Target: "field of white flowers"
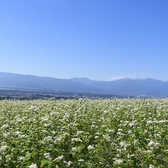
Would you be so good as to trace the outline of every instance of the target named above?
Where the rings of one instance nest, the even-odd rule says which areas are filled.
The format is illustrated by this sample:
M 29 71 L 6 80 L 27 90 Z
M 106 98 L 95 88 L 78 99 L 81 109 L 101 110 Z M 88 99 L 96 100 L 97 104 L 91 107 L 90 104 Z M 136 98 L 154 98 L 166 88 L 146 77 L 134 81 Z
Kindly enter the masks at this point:
M 80 100 L 45 100 L 23 101 L 0 101 L 0 167 L 5 168 L 64 168 L 68 167 L 75 168 L 101 168 L 106 167 L 115 168 L 164 168 L 168 167 L 168 99 L 132 99 L 96 100 L 82 99 Z

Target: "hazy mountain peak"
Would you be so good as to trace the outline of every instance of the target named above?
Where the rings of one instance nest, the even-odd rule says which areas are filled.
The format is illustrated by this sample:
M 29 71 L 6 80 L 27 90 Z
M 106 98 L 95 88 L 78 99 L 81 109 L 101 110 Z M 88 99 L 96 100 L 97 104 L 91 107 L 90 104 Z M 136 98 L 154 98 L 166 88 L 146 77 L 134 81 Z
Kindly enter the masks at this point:
M 76 82 L 80 82 L 86 84 L 91 84 L 92 82 L 93 81 L 85 77 L 80 78 L 76 77 L 75 78 L 71 78 L 70 80 Z
M 131 79 L 129 78 L 116 80 L 114 81 L 99 81 L 91 80 L 87 78 L 77 78 L 77 77 L 69 79 L 62 79 L 46 77 L 42 77 L 30 75 L 22 75 L 10 73 L 1 73 L 0 71 L 0 87 L 21 88 L 41 90 L 47 90 L 56 91 L 71 92 L 75 93 L 79 92 L 86 93 L 95 93 L 104 94 L 104 93 L 116 95 L 130 95 L 137 96 L 142 95 L 160 97 L 168 97 L 168 82 L 165 82 L 158 80 L 147 78 L 149 79 Z

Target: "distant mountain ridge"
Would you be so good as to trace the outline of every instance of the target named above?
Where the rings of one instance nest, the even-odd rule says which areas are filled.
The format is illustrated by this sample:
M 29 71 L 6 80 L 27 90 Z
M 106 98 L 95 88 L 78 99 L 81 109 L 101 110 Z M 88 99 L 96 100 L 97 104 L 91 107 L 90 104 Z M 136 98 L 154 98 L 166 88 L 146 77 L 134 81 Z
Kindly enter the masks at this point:
M 43 77 L 30 75 L 26 75 L 16 74 L 10 73 L 0 72 L 0 87 L 5 87 L 21 89 L 43 90 L 52 91 L 66 92 L 83 93 L 96 93 L 103 94 L 124 95 L 128 95 L 139 96 L 146 95 L 144 96 L 163 97 L 168 97 L 168 82 L 152 79 L 128 79 L 130 78 L 111 81 L 97 81 L 84 78 L 59 79 L 50 77 Z

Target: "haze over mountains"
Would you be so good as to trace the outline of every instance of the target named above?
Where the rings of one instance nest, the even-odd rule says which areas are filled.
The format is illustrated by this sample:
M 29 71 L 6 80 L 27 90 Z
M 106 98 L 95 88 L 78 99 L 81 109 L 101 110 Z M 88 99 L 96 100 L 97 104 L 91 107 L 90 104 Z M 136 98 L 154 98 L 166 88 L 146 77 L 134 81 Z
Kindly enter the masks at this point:
M 3 88 L 23 89 L 36 90 L 53 91 L 64 92 L 85 93 L 111 94 L 116 95 L 122 95 L 143 96 L 164 97 L 168 97 L 168 82 L 152 79 L 123 79 L 112 81 L 97 81 L 84 78 L 61 79 L 60 79 L 48 77 L 42 77 L 30 75 L 24 75 L 9 73 L 0 72 L 0 87 Z

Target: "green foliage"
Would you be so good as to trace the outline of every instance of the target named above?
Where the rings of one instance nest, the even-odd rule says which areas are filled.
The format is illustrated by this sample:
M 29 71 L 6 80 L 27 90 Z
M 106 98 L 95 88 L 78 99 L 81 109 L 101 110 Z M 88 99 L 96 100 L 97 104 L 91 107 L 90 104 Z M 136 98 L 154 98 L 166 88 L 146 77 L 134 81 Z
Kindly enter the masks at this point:
M 79 100 L 46 100 L 24 101 L 0 101 L 0 167 L 9 168 L 13 167 L 20 168 L 64 168 L 68 167 L 75 168 L 93 168 L 112 167 L 116 168 L 143 167 L 147 167 L 151 168 L 158 167 L 163 168 L 168 165 L 168 105 L 168 99 L 132 99 L 96 100 L 83 99 Z

